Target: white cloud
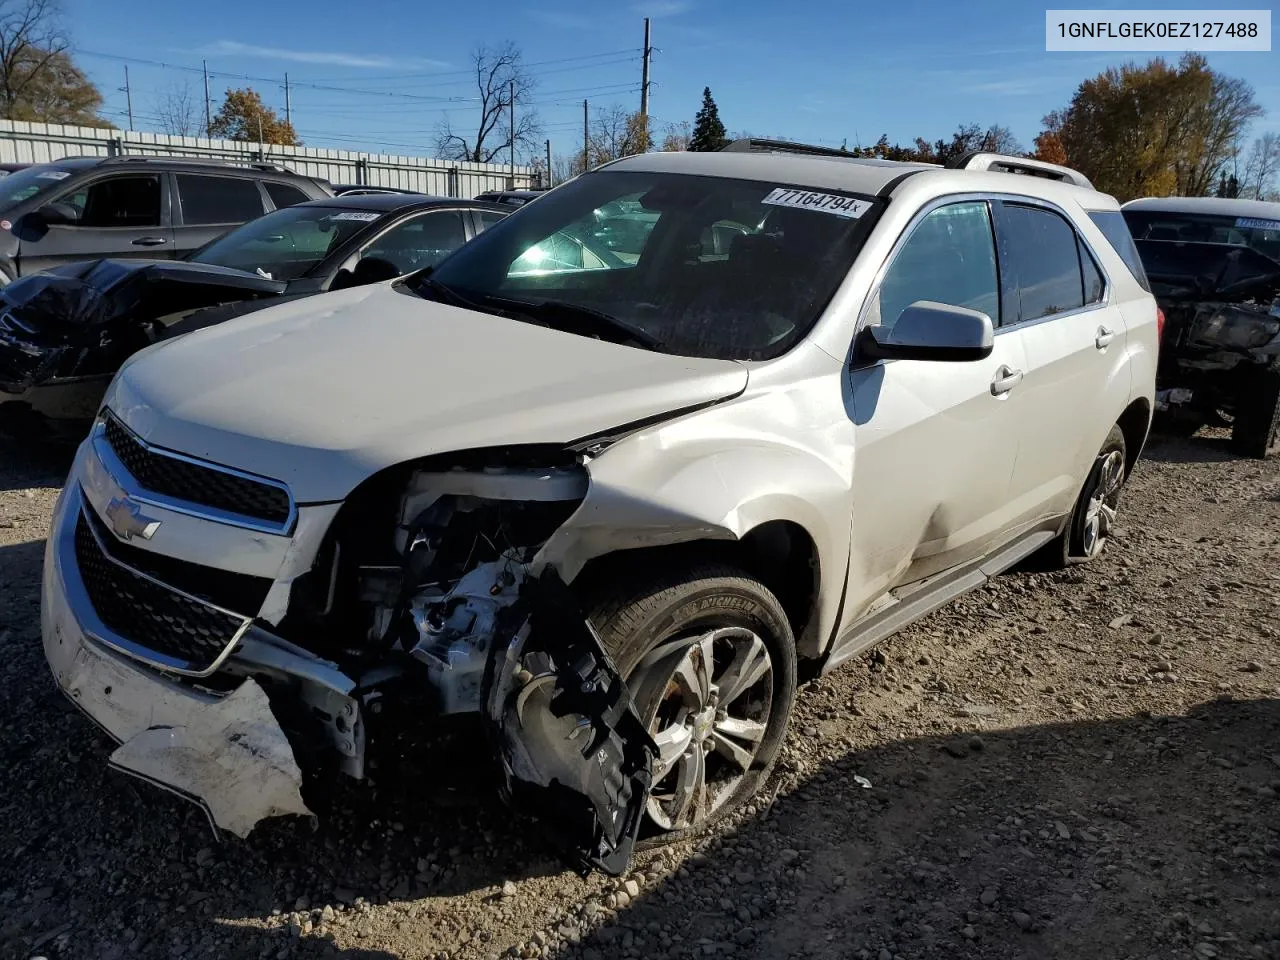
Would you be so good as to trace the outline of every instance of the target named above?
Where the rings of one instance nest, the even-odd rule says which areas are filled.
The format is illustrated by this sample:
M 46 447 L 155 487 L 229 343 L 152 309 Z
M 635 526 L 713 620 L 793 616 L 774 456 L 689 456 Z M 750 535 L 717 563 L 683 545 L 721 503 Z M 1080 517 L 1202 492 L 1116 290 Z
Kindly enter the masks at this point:
M 354 68 L 379 69 L 414 67 L 442 67 L 449 66 L 448 62 L 426 59 L 395 59 L 379 55 L 367 55 L 336 51 L 294 50 L 254 45 L 223 39 L 207 46 L 201 52 L 208 55 L 237 56 Z

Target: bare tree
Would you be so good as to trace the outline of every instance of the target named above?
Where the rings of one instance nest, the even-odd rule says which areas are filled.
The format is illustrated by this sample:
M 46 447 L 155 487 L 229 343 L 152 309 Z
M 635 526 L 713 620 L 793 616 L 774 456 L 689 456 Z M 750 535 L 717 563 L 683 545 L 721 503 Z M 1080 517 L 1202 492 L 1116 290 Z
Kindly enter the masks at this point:
M 583 170 L 582 153 L 579 151 L 570 155 L 559 154 L 554 157 L 552 163 L 552 170 L 553 182 L 558 185 L 581 174 Z
M 630 112 L 621 106 L 614 105 L 596 111 L 589 127 L 590 163 L 594 167 L 612 160 L 646 151 L 649 141 L 648 131 L 639 114 Z
M 203 109 L 187 82 L 180 84 L 173 84 L 159 94 L 155 104 L 155 114 L 162 132 L 173 136 L 195 136 L 200 134 L 202 125 L 201 120 Z
M 1240 182 L 1240 196 L 1244 198 L 1264 200 L 1274 199 L 1278 188 L 1277 179 L 1280 174 L 1280 133 L 1266 133 L 1255 140 L 1248 155 Z
M 5 118 L 16 119 L 21 112 L 24 93 L 29 88 L 42 82 L 69 44 L 61 24 L 61 11 L 58 0 L 0 0 L 0 110 Z
M 668 124 L 665 129 L 664 137 L 661 146 L 661 150 L 667 152 L 688 151 L 692 135 L 692 127 L 689 121 L 682 121 L 678 123 Z
M 497 49 L 481 45 L 472 55 L 476 78 L 478 117 L 475 125 L 456 129 L 447 115 L 437 130 L 436 147 L 440 158 L 487 163 L 499 158 L 512 147 L 511 111 L 513 94 L 516 112 L 514 138 L 516 148 L 528 154 L 537 148 L 542 126 L 531 104 L 535 81 L 524 67 L 521 50 L 510 41 Z

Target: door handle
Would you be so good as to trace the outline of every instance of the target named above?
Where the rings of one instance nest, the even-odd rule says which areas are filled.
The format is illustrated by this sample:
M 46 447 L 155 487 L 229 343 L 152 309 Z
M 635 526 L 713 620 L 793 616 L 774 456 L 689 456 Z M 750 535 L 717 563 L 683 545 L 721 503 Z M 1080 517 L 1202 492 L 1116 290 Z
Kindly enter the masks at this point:
M 1007 366 L 1001 366 L 992 381 L 990 388 L 993 396 L 1000 396 L 1008 393 L 1021 382 L 1024 376 L 1023 371 L 1011 369 Z
M 131 245 L 146 246 L 156 246 L 161 245 L 167 242 L 165 238 L 161 237 L 144 237 L 133 240 Z
M 1100 350 L 1105 349 L 1113 340 L 1115 336 L 1115 332 L 1104 326 L 1100 326 L 1095 337 L 1095 346 Z

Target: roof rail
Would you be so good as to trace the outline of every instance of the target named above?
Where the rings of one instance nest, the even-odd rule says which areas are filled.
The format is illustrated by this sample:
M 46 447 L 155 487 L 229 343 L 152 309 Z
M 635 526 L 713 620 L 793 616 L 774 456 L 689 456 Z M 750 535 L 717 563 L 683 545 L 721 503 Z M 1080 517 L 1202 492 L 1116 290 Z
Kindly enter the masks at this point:
M 795 142 L 756 138 L 742 138 L 731 142 L 722 147 L 720 152 L 741 152 L 788 153 L 817 156 L 829 156 L 849 159 L 854 156 L 849 151 Z
M 270 162 L 250 160 L 238 160 L 210 157 L 131 155 L 121 155 L 110 157 L 73 158 L 77 159 L 98 159 L 104 164 L 116 164 L 150 162 L 163 162 L 202 165 L 244 167 L 270 172 L 294 173 L 287 168 Z
M 1068 167 L 1028 158 L 980 151 L 966 154 L 950 162 L 947 166 L 955 169 L 992 171 L 1027 175 L 1064 182 L 1092 190 L 1094 186 L 1084 175 Z

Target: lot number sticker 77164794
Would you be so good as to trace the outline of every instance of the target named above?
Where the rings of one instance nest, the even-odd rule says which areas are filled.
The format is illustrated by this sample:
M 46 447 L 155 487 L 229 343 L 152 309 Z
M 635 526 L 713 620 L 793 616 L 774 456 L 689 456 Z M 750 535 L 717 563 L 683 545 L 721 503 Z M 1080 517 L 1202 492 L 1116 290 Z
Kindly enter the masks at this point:
M 763 200 L 763 204 L 782 206 L 817 211 L 852 219 L 859 218 L 872 205 L 867 201 L 845 196 L 788 188 L 775 188 Z

